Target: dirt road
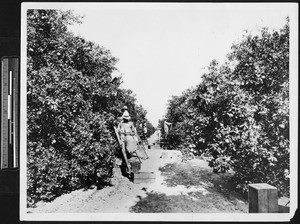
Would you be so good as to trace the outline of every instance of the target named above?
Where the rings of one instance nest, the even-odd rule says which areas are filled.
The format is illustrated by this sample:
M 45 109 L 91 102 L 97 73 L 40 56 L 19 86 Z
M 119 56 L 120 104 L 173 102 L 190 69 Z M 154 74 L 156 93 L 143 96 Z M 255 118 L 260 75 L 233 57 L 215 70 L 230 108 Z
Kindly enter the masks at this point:
M 149 159 L 143 161 L 141 171 L 154 172 L 156 177 L 154 183 L 132 183 L 117 171 L 111 181 L 111 185 L 99 190 L 95 187 L 86 190 L 84 189 L 77 190 L 59 197 L 53 201 L 48 203 L 42 202 L 37 203 L 35 208 L 29 208 L 27 212 L 34 213 L 127 213 L 132 212 L 136 213 L 155 212 L 247 212 L 248 207 L 247 203 L 235 195 L 222 191 L 223 184 L 228 176 L 221 176 L 212 173 L 206 162 L 200 159 L 196 159 L 183 163 L 180 151 L 174 150 L 163 150 L 153 145 L 156 137 L 155 134 L 148 140 L 151 145 L 151 149 L 146 149 Z M 225 194 L 230 196 L 224 196 Z
M 116 173 L 111 182 L 112 186 L 106 187 L 98 191 L 96 187 L 86 190 L 82 189 L 74 191 L 68 194 L 62 195 L 53 201 L 48 203 L 44 202 L 40 202 L 36 204 L 36 208 L 32 208 L 27 211 L 32 212 L 41 212 L 45 213 L 62 212 L 72 212 L 76 213 L 81 212 L 116 212 L 121 213 L 126 212 L 130 212 L 130 208 L 136 204 L 140 198 L 146 197 L 146 192 L 156 191 L 161 192 L 170 192 L 168 188 L 163 183 L 163 178 L 158 168 L 167 163 L 181 162 L 180 152 L 176 151 L 157 149 L 153 147 L 151 149 L 147 149 L 146 151 L 150 158 L 143 161 L 141 171 L 150 171 L 155 172 L 156 178 L 154 183 L 145 183 L 135 184 L 131 182 L 126 178 Z M 173 187 L 171 191 L 174 191 Z

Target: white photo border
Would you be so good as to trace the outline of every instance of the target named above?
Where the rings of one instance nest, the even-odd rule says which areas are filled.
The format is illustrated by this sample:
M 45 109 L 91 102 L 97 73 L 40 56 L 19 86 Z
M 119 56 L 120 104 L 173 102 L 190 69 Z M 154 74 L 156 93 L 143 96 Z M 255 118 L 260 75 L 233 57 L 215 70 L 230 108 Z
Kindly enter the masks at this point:
M 83 3 L 63 3 L 37 2 L 33 3 L 23 2 L 21 6 L 21 85 L 20 108 L 20 143 L 21 147 L 20 154 L 20 220 L 23 221 L 288 221 L 294 216 L 298 203 L 298 149 L 298 52 L 298 10 L 297 3 L 281 3 L 291 5 L 290 19 L 290 153 L 290 168 L 291 166 L 290 176 L 291 190 L 290 213 L 267 213 L 246 214 L 234 213 L 234 217 L 231 213 L 165 213 L 161 214 L 155 213 L 140 214 L 126 213 L 27 213 L 27 171 L 26 167 L 27 161 L 27 86 L 26 46 L 27 46 L 26 23 L 26 13 L 28 9 L 67 9 L 70 4 L 113 4 L 116 6 L 119 4 L 138 4 L 136 3 Z M 177 3 L 138 3 L 141 4 L 179 4 Z M 219 3 L 183 3 L 186 4 L 221 4 Z M 231 4 L 238 4 L 236 3 L 223 3 L 230 7 Z M 253 3 L 237 3 L 240 4 L 255 4 Z M 259 5 L 264 3 L 255 3 Z

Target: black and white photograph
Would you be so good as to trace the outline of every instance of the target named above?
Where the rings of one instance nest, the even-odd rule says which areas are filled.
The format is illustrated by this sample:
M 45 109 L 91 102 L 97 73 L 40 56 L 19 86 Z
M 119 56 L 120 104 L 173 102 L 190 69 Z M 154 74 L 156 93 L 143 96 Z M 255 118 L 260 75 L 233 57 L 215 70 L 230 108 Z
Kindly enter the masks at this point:
M 1 169 L 20 168 L 20 220 L 27 221 L 268 221 L 288 221 L 294 216 L 298 202 L 298 171 L 298 5 L 294 3 L 147 3 L 54 2 L 21 4 L 21 57 L 1 57 Z

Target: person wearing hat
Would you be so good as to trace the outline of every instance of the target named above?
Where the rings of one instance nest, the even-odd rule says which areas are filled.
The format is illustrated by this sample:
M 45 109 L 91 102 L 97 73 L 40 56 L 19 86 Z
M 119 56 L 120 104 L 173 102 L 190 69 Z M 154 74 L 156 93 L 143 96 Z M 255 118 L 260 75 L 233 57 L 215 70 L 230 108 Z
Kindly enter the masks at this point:
M 148 137 L 146 136 L 148 131 L 146 122 L 144 122 L 143 125 L 143 137 L 146 139 Z
M 163 123 L 164 132 L 167 136 L 171 127 L 172 123 L 167 122 L 167 120 L 165 116 L 163 118 L 164 122 L 163 120 Z
M 159 143 L 161 139 L 161 129 L 159 126 L 157 129 L 157 137 Z
M 137 149 L 137 138 L 136 140 L 137 132 L 132 121 L 130 121 L 131 118 L 127 110 L 125 110 L 121 118 L 122 118 L 122 122 L 118 125 L 118 130 L 121 140 L 123 144 L 122 150 L 125 150 L 124 154 L 123 152 L 125 161 L 127 161 L 127 155 L 128 153 L 130 158 Z M 129 166 L 128 169 L 130 170 Z
M 117 120 L 117 125 L 119 125 L 123 120 L 122 116 L 126 110 L 128 113 L 128 108 L 125 104 L 125 106 L 123 106 L 121 110 L 121 115 L 122 113 L 121 117 L 118 117 Z

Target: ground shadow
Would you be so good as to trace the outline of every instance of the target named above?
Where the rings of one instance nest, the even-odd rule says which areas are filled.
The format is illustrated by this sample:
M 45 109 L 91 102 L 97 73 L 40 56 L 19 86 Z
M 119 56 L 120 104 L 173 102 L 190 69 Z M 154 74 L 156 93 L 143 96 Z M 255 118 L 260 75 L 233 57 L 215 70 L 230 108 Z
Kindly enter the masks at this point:
M 164 179 L 164 183 L 169 187 L 175 187 L 179 185 L 182 185 L 188 189 L 194 189 L 191 187 L 195 187 L 198 189 L 206 189 L 204 190 L 194 190 L 187 193 L 181 192 L 177 192 L 173 195 L 167 195 L 163 193 L 151 191 L 152 192 L 146 192 L 146 197 L 138 197 L 139 201 L 135 205 L 130 208 L 130 211 L 136 213 L 218 213 L 248 213 L 248 202 L 239 193 L 235 192 L 234 186 L 231 182 L 232 173 L 223 173 L 219 174 L 213 173 L 211 169 L 206 168 L 199 166 L 192 165 L 188 163 L 171 163 L 159 168 Z
M 167 195 L 162 193 L 154 192 L 147 192 L 145 198 L 138 197 L 139 201 L 135 205 L 130 208 L 130 212 L 135 213 L 243 213 L 248 212 L 245 210 L 245 206 L 238 205 L 229 201 L 224 197 L 222 195 L 213 193 L 206 195 L 201 194 L 201 192 L 191 192 L 187 194 L 173 195 Z
M 166 184 L 168 186 L 174 187 L 178 185 L 183 185 L 188 188 L 192 186 L 200 186 L 208 190 L 208 191 L 222 194 L 225 197 L 230 200 L 236 198 L 243 201 L 247 201 L 247 195 L 243 195 L 237 192 L 231 178 L 232 178 L 233 174 L 232 172 L 228 173 L 213 173 L 211 169 L 201 167 L 193 166 L 187 163 L 173 163 L 171 164 L 167 164 L 163 167 L 159 168 Z

